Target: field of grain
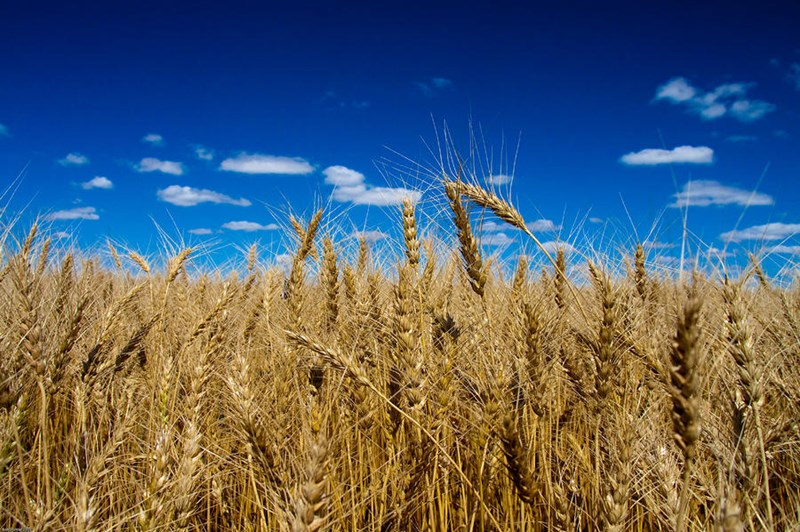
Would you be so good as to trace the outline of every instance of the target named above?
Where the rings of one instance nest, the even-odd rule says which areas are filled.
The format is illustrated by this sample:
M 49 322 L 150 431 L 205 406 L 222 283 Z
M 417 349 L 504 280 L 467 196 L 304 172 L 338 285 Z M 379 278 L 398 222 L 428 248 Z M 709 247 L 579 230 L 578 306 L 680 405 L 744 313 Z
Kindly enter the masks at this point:
M 542 259 L 544 267 L 529 267 L 524 257 L 506 279 L 490 266 L 471 229 L 474 214 L 485 212 L 521 230 L 525 222 L 514 207 L 493 193 L 470 183 L 448 182 L 442 200 L 454 240 L 448 252 L 422 236 L 413 204 L 406 202 L 402 215 L 404 246 L 395 265 L 371 254 L 366 242 L 352 246 L 329 239 L 323 210 L 304 220 L 290 219 L 296 243 L 289 268 L 263 268 L 254 248 L 236 276 L 192 270 L 193 250 L 185 249 L 159 269 L 139 255 L 110 249 L 116 266 L 103 267 L 97 258 L 65 253 L 49 258 L 50 241 L 35 228 L 17 239 L 7 232 L 0 278 L 0 526 L 52 530 L 708 530 L 797 530 L 800 525 L 800 292 L 771 284 L 756 262 L 734 279 L 689 274 L 681 281 L 654 274 L 640 246 L 631 250 L 627 274 L 588 261 L 586 284 L 569 279 L 563 252 Z

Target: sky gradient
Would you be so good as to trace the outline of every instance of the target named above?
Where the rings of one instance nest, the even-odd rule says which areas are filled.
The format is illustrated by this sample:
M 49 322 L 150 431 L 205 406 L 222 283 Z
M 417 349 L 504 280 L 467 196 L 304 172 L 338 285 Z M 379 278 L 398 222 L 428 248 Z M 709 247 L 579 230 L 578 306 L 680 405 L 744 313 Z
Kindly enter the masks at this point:
M 21 212 L 23 223 L 43 214 L 55 233 L 89 249 L 110 240 L 144 252 L 157 252 L 161 233 L 190 244 L 209 242 L 222 258 L 257 239 L 272 253 L 286 252 L 285 212 L 308 216 L 315 206 L 328 205 L 340 238 L 361 231 L 397 238 L 397 202 L 410 195 L 443 228 L 441 193 L 430 187 L 439 164 L 439 147 L 448 140 L 477 169 L 477 177 L 513 201 L 542 240 L 613 254 L 639 240 L 650 244 L 651 257 L 666 265 L 677 262 L 686 218 L 688 254 L 724 254 L 728 263 L 740 265 L 750 251 L 762 255 L 770 272 L 792 272 L 800 255 L 800 37 L 800 8 L 793 2 L 714 3 L 660 2 L 561 3 L 545 6 L 498 3 L 348 3 L 69 2 L 7 1 L 0 6 L 0 190 L 12 187 L 2 199 L 4 225 Z M 522 235 L 496 224 L 483 223 L 483 245 L 510 258 L 519 253 Z

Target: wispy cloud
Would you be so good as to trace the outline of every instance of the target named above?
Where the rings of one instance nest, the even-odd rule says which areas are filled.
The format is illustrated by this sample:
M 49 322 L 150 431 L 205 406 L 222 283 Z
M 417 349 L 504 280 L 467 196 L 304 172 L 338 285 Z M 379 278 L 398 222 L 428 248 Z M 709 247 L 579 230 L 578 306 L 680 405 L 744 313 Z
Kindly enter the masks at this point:
M 68 154 L 63 158 L 58 160 L 58 163 L 64 166 L 81 166 L 86 165 L 90 162 L 88 157 L 79 153 L 74 152 Z
M 195 146 L 194 152 L 196 157 L 201 160 L 210 161 L 214 159 L 214 151 L 203 146 L 197 145 L 199 146 Z
M 776 105 L 762 100 L 747 99 L 746 94 L 756 84 L 752 83 L 736 83 L 722 84 L 710 91 L 706 92 L 694 87 L 686 78 L 677 77 L 660 86 L 656 92 L 655 101 L 665 100 L 673 104 L 683 106 L 690 112 L 696 114 L 705 120 L 713 120 L 728 115 L 742 122 L 749 122 L 757 120 L 776 109 Z
M 52 237 L 56 239 L 67 239 L 72 237 L 71 233 L 66 232 L 62 231 L 56 231 L 51 234 Z
M 532 232 L 555 232 L 561 229 L 561 225 L 556 225 L 552 220 L 546 219 L 539 219 L 526 223 L 526 227 Z
M 213 233 L 212 229 L 206 228 L 195 228 L 188 231 L 190 234 L 197 235 L 209 235 Z
M 779 245 L 768 249 L 769 252 L 778 254 L 795 255 L 800 255 L 800 245 Z
M 183 175 L 185 172 L 185 167 L 181 162 L 161 160 L 156 158 L 147 157 L 142 159 L 138 165 L 135 165 L 135 169 L 140 173 L 159 172 L 171 175 Z
M 725 241 L 735 242 L 739 242 L 747 240 L 770 241 L 775 240 L 782 240 L 800 233 L 800 224 L 768 223 L 770 224 L 757 225 L 741 230 L 733 230 L 721 234 L 720 238 Z
M 379 230 L 367 230 L 363 231 L 356 231 L 352 233 L 352 236 L 357 239 L 364 239 L 367 243 L 372 244 L 380 240 L 387 239 L 389 235 Z
M 656 241 L 645 241 L 642 245 L 644 249 L 653 250 L 667 249 L 671 249 L 675 247 L 675 244 L 671 243 L 667 243 Z
M 290 157 L 256 154 L 241 153 L 235 157 L 224 159 L 220 165 L 220 170 L 248 174 L 271 174 L 294 175 L 305 175 L 314 171 L 314 167 L 304 159 L 297 157 Z
M 99 189 L 112 189 L 113 185 L 112 181 L 105 177 L 101 176 L 97 176 L 86 182 L 81 183 L 81 187 L 86 190 L 98 188 Z
M 46 220 L 50 221 L 67 220 L 76 220 L 80 219 L 85 220 L 97 220 L 100 218 L 94 207 L 81 207 L 72 209 L 56 211 L 46 216 Z
M 698 180 L 686 182 L 681 191 L 673 195 L 675 199 L 669 207 L 678 208 L 689 206 L 704 207 L 715 205 L 764 206 L 774 204 L 774 199 L 766 194 L 725 185 L 716 181 Z
M 140 140 L 144 143 L 149 144 L 153 146 L 164 146 L 164 139 L 162 135 L 155 133 L 148 133 Z
M 8 127 L 1 123 L 0 124 L 0 137 L 5 137 L 10 136 L 10 133 Z
M 250 201 L 244 198 L 236 199 L 221 193 L 206 189 L 199 189 L 187 186 L 172 185 L 168 187 L 157 191 L 157 196 L 159 200 L 175 205 L 184 207 L 195 206 L 201 203 L 227 204 L 246 207 L 252 204 Z
M 327 168 L 323 171 L 326 183 L 335 187 L 332 196 L 335 201 L 360 205 L 390 206 L 402 203 L 406 197 L 415 202 L 419 201 L 422 192 L 404 188 L 380 187 L 373 186 L 367 183 L 365 176 L 361 173 L 343 166 L 335 165 Z
M 499 232 L 495 233 L 491 233 L 487 234 L 482 237 L 481 242 L 483 245 L 501 247 L 506 247 L 514 242 L 514 238 L 510 237 L 504 232 Z
M 432 97 L 438 93 L 446 90 L 450 90 L 454 89 L 454 83 L 449 79 L 441 77 L 435 77 L 423 82 L 416 82 L 415 84 L 420 91 L 427 97 Z
M 231 221 L 222 225 L 222 227 L 229 230 L 250 232 L 261 231 L 270 231 L 279 229 L 278 225 L 274 223 L 263 225 L 255 222 L 247 221 Z
M 316 104 L 324 106 L 328 108 L 349 109 L 364 110 L 370 107 L 371 103 L 366 100 L 348 100 L 342 97 L 336 91 L 327 91 L 321 98 L 316 101 Z
M 685 145 L 676 147 L 671 150 L 659 149 L 644 149 L 640 151 L 626 154 L 621 157 L 620 162 L 627 165 L 647 165 L 649 166 L 663 164 L 709 164 L 713 162 L 713 150 L 705 146 L 687 146 Z
M 512 181 L 512 176 L 505 174 L 494 174 L 487 177 L 487 182 L 491 185 L 503 185 L 508 183 Z

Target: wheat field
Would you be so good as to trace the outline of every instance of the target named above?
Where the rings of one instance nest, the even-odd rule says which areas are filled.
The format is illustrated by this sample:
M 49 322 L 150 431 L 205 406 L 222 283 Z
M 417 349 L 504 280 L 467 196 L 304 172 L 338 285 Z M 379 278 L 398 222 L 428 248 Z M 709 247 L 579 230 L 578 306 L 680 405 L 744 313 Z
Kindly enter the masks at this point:
M 295 243 L 288 268 L 264 268 L 254 247 L 236 275 L 191 268 L 197 250 L 186 248 L 158 268 L 136 253 L 109 248 L 112 264 L 66 251 L 56 257 L 46 233 L 36 226 L 16 239 L 6 231 L 0 279 L 0 526 L 49 530 L 709 530 L 797 530 L 800 525 L 800 293 L 771 283 L 756 261 L 735 278 L 694 273 L 680 280 L 655 274 L 641 246 L 630 249 L 627 272 L 611 271 L 599 262 L 587 262 L 587 283 L 577 283 L 568 275 L 565 254 L 539 251 L 539 265 L 520 258 L 513 275 L 504 275 L 484 256 L 473 228 L 473 215 L 485 212 L 525 232 L 523 218 L 509 202 L 476 184 L 448 181 L 442 197 L 454 239 L 446 250 L 422 235 L 413 203 L 402 205 L 402 243 L 394 262 L 373 255 L 365 240 L 353 246 L 331 238 L 324 211 L 286 221 Z

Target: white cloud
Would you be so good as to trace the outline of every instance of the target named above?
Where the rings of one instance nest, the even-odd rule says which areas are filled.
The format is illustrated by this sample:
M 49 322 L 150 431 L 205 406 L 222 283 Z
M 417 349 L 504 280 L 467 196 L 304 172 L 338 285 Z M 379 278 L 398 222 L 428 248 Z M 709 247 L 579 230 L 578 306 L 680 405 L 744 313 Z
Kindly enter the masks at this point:
M 194 151 L 195 155 L 198 159 L 203 160 L 210 161 L 214 159 L 214 154 L 213 150 L 206 148 L 202 146 L 196 146 Z
M 361 185 L 365 180 L 365 176 L 361 173 L 340 165 L 334 165 L 323 170 L 323 174 L 325 175 L 325 183 L 331 185 L 344 187 Z
M 297 157 L 290 157 L 242 153 L 233 158 L 228 158 L 222 161 L 220 169 L 226 171 L 249 174 L 272 174 L 295 175 L 305 175 L 313 172 L 314 168 L 304 159 Z
M 10 133 L 7 127 L 7 126 L 4 125 L 0 123 L 0 136 L 10 136 Z
M 793 245 L 789 246 L 785 245 L 780 245 L 772 247 L 768 250 L 769 252 L 779 254 L 796 255 L 800 255 L 800 245 Z
M 713 120 L 728 115 L 742 122 L 749 122 L 757 120 L 776 109 L 775 105 L 766 101 L 745 99 L 746 94 L 756 84 L 752 83 L 733 83 L 723 84 L 708 92 L 704 92 L 691 85 L 689 81 L 682 77 L 672 79 L 657 89 L 655 100 L 665 100 L 675 105 L 685 106 L 689 111 L 698 115 L 705 120 Z
M 715 181 L 698 180 L 687 182 L 681 191 L 672 196 L 676 199 L 669 207 L 677 208 L 689 206 L 705 207 L 715 205 L 763 206 L 774 204 L 774 199 L 766 194 L 725 185 Z
M 769 223 L 750 227 L 742 230 L 734 230 L 721 234 L 720 238 L 725 241 L 740 242 L 746 240 L 757 240 L 762 241 L 781 240 L 800 233 L 800 224 Z
M 191 229 L 188 231 L 190 234 L 199 235 L 209 235 L 213 233 L 212 229 L 206 228 L 194 228 L 196 229 Z
M 671 150 L 659 149 L 645 149 L 638 152 L 632 152 L 622 156 L 620 160 L 623 164 L 630 165 L 652 165 L 678 163 L 689 164 L 708 164 L 713 162 L 713 150 L 705 146 L 679 146 Z
M 367 243 L 372 244 L 380 240 L 387 239 L 389 235 L 379 230 L 367 230 L 363 231 L 356 231 L 352 233 L 352 236 L 357 239 L 365 239 Z
M 63 158 L 57 161 L 63 166 L 80 166 L 89 164 L 89 158 L 79 153 L 70 153 Z
M 589 220 L 589 222 L 597 224 L 601 224 L 604 223 L 604 219 L 597 217 L 590 217 Z
M 182 163 L 173 161 L 168 161 L 148 157 L 142 159 L 139 164 L 134 167 L 139 173 L 159 172 L 171 175 L 182 175 L 185 173 L 185 169 Z
M 532 232 L 555 232 L 561 229 L 561 226 L 556 225 L 552 220 L 546 219 L 539 219 L 534 221 L 526 223 L 526 227 Z
M 205 189 L 199 189 L 186 186 L 172 185 L 164 189 L 157 191 L 157 196 L 160 200 L 174 205 L 187 207 L 196 205 L 207 202 L 218 204 L 227 204 L 246 207 L 251 205 L 250 201 L 244 198 L 236 199 L 221 193 Z
M 653 241 L 647 241 L 643 243 L 643 248 L 648 250 L 669 249 L 674 248 L 676 244 Z
M 279 226 L 273 223 L 267 225 L 263 225 L 255 222 L 247 221 L 231 221 L 222 225 L 223 228 L 235 231 L 244 231 L 248 232 L 278 230 Z
M 358 205 L 366 205 L 385 206 L 401 204 L 405 198 L 409 198 L 413 202 L 417 202 L 421 197 L 421 192 L 405 188 L 377 187 L 365 183 L 365 176 L 359 172 L 336 164 L 325 169 L 323 173 L 326 177 L 324 182 L 335 186 L 332 196 L 337 202 L 352 203 Z
M 481 224 L 482 231 L 487 233 L 492 232 L 496 232 L 504 230 L 509 227 L 507 224 L 494 222 L 495 221 L 486 221 Z
M 87 220 L 97 220 L 100 218 L 94 207 L 81 207 L 67 210 L 56 211 L 46 216 L 47 221 L 66 220 L 76 220 L 80 219 Z
M 686 79 L 681 77 L 682 78 L 674 78 L 665 84 L 658 88 L 656 95 L 656 99 L 666 99 L 676 103 L 689 101 L 693 99 L 697 92 L 695 88 L 690 85 Z
M 491 175 L 487 178 L 487 182 L 491 185 L 503 185 L 508 183 L 512 181 L 512 176 L 504 174 L 494 174 L 496 175 Z
M 81 183 L 82 188 L 87 190 L 96 188 L 103 189 L 112 189 L 113 185 L 112 181 L 105 177 L 101 176 L 97 176 L 92 179 L 86 182 Z
M 70 233 L 62 231 L 57 231 L 53 233 L 52 232 L 51 236 L 56 239 L 67 239 L 73 237 Z
M 483 245 L 492 246 L 504 247 L 513 243 L 514 239 L 510 237 L 504 232 L 499 232 L 495 233 L 491 233 L 486 235 L 480 240 Z
M 563 249 L 565 254 L 569 254 L 573 253 L 577 251 L 577 249 L 569 243 L 553 241 L 542 242 L 542 247 L 549 253 L 553 255 L 557 253 L 559 249 Z
M 153 146 L 164 146 L 164 140 L 162 135 L 155 133 L 149 133 L 140 140 L 145 143 L 149 144 Z

